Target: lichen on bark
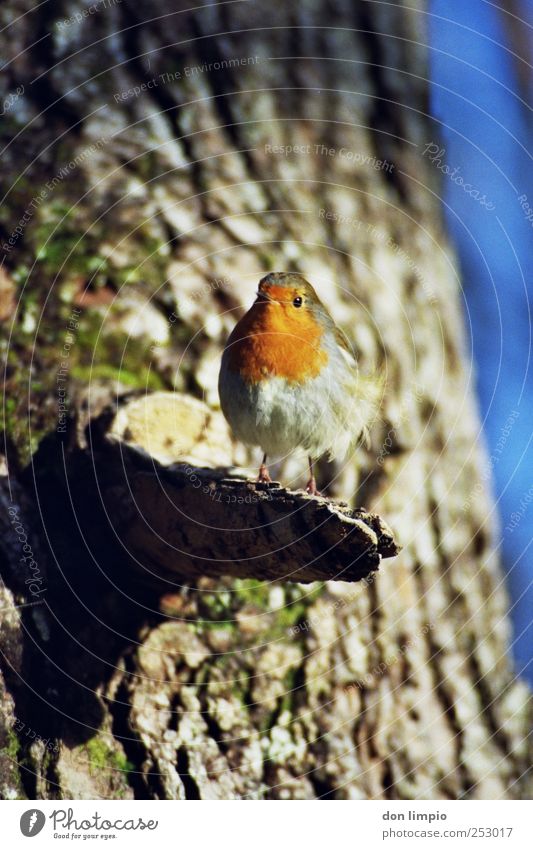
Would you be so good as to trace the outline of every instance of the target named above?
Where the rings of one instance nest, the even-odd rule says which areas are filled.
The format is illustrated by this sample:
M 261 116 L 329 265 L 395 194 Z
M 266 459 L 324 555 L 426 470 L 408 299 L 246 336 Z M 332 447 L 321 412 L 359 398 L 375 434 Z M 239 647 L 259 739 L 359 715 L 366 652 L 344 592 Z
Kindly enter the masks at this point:
M 518 798 L 529 794 L 526 771 L 529 695 L 510 667 L 507 601 L 494 545 L 494 508 L 481 475 L 485 460 L 468 372 L 458 270 L 442 224 L 437 176 L 420 152 L 439 132 L 428 116 L 424 5 L 332 1 L 328 5 L 312 0 L 278 9 L 276 28 L 261 2 L 203 6 L 195 10 L 162 1 L 111 5 L 79 26 L 59 27 L 56 4 L 44 4 L 24 15 L 34 4 L 5 2 L 0 13 L 11 26 L 6 51 L 6 87 L 26 86 L 3 126 L 7 147 L 0 178 L 8 195 L 1 214 L 2 242 L 9 238 L 37 192 L 75 160 L 36 208 L 5 259 L 3 293 L 10 331 L 0 343 L 7 362 L 7 448 L 11 482 L 17 479 L 48 582 L 45 604 L 47 640 L 21 595 L 12 568 L 19 555 L 1 540 L 1 567 L 13 628 L 1 631 L 5 724 L 16 714 L 44 740 L 58 741 L 59 753 L 2 737 L 2 793 L 38 798 Z M 221 346 L 264 271 L 294 269 L 309 278 L 357 350 L 362 370 L 383 367 L 387 377 L 386 398 L 370 449 L 345 466 L 322 464 L 319 474 L 330 479 L 329 493 L 379 512 L 400 535 L 404 550 L 365 587 L 332 581 L 318 586 L 242 581 L 205 575 L 192 585 L 173 582 L 163 594 L 131 581 L 131 555 L 105 523 L 96 478 L 69 441 L 73 432 L 91 439 L 83 424 L 109 391 L 175 389 L 217 410 L 216 373 Z M 64 440 L 57 439 L 57 372 L 67 358 L 69 411 L 75 418 Z M 279 470 L 284 479 L 299 478 L 298 458 Z M 123 93 L 154 78 L 158 84 L 131 97 Z M 68 358 L 62 356 L 69 331 L 73 337 Z M 239 464 L 253 462 L 240 448 Z M 307 152 L 286 152 L 295 143 Z

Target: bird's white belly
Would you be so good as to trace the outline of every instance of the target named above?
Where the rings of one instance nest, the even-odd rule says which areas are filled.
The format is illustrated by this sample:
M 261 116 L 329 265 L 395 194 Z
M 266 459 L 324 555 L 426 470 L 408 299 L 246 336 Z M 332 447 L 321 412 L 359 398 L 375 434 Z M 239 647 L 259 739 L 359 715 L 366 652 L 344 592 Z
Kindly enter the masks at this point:
M 345 454 L 353 437 L 349 420 L 349 400 L 345 387 L 343 391 L 336 382 L 332 384 L 326 373 L 302 383 L 291 383 L 280 377 L 267 378 L 256 384 L 248 384 L 237 374 L 223 368 L 220 384 L 220 396 L 223 411 L 237 437 L 248 444 L 259 445 L 265 453 L 272 457 L 280 457 L 301 446 L 311 457 L 318 457 L 326 452 L 341 456 Z

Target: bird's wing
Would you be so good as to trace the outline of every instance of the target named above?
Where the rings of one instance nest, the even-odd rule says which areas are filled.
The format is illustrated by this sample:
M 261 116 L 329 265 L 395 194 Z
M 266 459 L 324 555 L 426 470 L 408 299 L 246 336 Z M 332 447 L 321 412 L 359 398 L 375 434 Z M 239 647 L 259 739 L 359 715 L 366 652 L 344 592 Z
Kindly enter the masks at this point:
M 369 448 L 370 440 L 369 428 L 378 416 L 385 388 L 385 375 L 376 371 L 369 375 L 363 375 L 359 372 L 357 360 L 353 349 L 343 331 L 335 326 L 335 335 L 337 343 L 347 363 L 350 367 L 351 378 L 347 388 L 350 392 L 354 401 L 353 412 L 354 424 L 357 423 L 355 430 L 358 434 L 361 441 Z
M 334 327 L 335 338 L 348 365 L 357 371 L 358 368 L 357 361 L 353 348 L 344 332 L 337 326 Z

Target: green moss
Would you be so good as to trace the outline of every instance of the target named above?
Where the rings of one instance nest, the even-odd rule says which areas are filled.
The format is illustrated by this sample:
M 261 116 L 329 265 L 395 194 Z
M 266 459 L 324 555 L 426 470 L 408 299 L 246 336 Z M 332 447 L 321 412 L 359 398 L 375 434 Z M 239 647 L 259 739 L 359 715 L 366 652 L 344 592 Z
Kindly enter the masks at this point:
M 256 579 L 236 579 L 234 586 L 234 590 L 235 598 L 244 604 L 250 604 L 263 610 L 270 610 L 270 583 Z
M 84 190 L 86 167 L 79 165 L 74 180 L 67 175 L 52 188 L 45 187 L 52 174 L 57 174 L 78 152 L 69 141 L 54 147 L 54 161 L 41 169 L 37 163 L 31 173 L 18 179 L 10 191 L 10 208 L 0 210 L 0 218 L 7 233 L 29 209 L 31 218 L 7 259 L 6 268 L 17 287 L 17 311 L 9 339 L 0 339 L 0 355 L 8 360 L 4 391 L 7 398 L 5 429 L 22 465 L 27 464 L 44 436 L 56 429 L 58 398 L 56 380 L 74 299 L 80 288 L 90 284 L 91 292 L 104 288 L 117 292 L 125 283 L 139 283 L 145 290 L 165 279 L 169 250 L 162 236 L 150 224 L 131 232 L 131 219 L 123 221 L 119 210 L 112 210 L 98 221 L 86 203 L 76 205 Z M 85 383 L 89 379 L 120 382 L 133 388 L 155 390 L 168 387 L 168 381 L 154 371 L 149 339 L 130 339 L 120 329 L 120 317 L 114 307 L 110 310 L 86 306 L 69 353 L 67 396 L 71 398 L 77 382 Z M 113 254 L 112 247 L 122 242 L 119 253 Z M 103 310 L 107 314 L 101 336 Z M 11 115 L 6 115 L 4 124 L 10 125 Z M 31 435 L 28 425 L 31 415 Z
M 259 615 L 268 613 L 272 621 L 268 629 L 270 638 L 274 640 L 287 637 L 287 631 L 306 617 L 307 610 L 321 594 L 324 586 L 323 582 L 318 582 L 312 589 L 296 584 L 288 584 L 284 586 L 285 604 L 272 612 L 271 605 L 271 584 L 257 579 L 236 579 L 233 584 L 233 589 L 210 593 L 202 593 L 198 600 L 199 616 L 191 627 L 198 633 L 213 628 L 234 631 L 240 628 L 235 616 L 245 605 L 256 609 Z M 264 640 L 264 632 L 258 631 L 257 640 Z
M 200 617 L 196 622 L 206 625 L 213 624 L 218 627 L 228 624 L 228 619 L 233 625 L 234 613 L 231 593 L 225 589 L 218 592 L 205 592 L 201 593 L 198 599 L 198 605 Z
M 298 686 L 297 682 L 298 670 L 293 668 L 288 670 L 283 680 L 284 691 L 279 706 L 278 716 L 280 716 L 286 712 L 288 712 L 292 717 L 294 714 L 294 699 Z
M 197 674 L 196 683 L 205 689 L 206 685 L 210 693 L 216 693 L 222 695 L 229 691 L 237 701 L 241 703 L 244 709 L 249 710 L 248 699 L 251 688 L 251 680 L 255 673 L 254 668 L 246 669 L 241 666 L 239 658 L 229 652 L 228 654 L 217 656 L 213 663 L 206 663 L 203 670 Z
M 82 279 L 86 282 L 90 281 L 92 290 L 108 286 L 117 291 L 125 284 L 143 282 L 147 280 L 160 280 L 169 251 L 168 246 L 145 228 L 140 228 L 130 235 L 121 233 L 115 220 L 110 221 L 105 217 L 89 226 L 82 209 L 62 198 L 43 205 L 38 211 L 36 226 L 32 229 L 33 237 L 32 245 L 36 260 L 44 271 L 51 276 L 60 275 L 62 282 Z M 126 265 L 118 265 L 111 251 L 101 254 L 101 244 L 121 244 L 120 251 L 121 255 L 127 254 L 129 261 Z
M 222 620 L 196 619 L 193 627 L 194 633 L 201 636 L 205 631 L 210 629 L 217 630 L 221 630 L 229 632 L 234 632 L 238 626 L 235 620 Z
M 6 340 L 0 343 L 0 350 L 7 362 L 5 429 L 8 437 L 16 448 L 21 464 L 26 466 L 43 437 L 57 428 L 57 378 L 63 358 L 63 348 L 68 332 L 73 337 L 68 353 L 68 366 L 65 370 L 67 398 L 71 399 L 76 381 L 86 385 L 89 381 L 118 382 L 133 388 L 153 390 L 168 388 L 168 382 L 153 368 L 153 355 L 145 339 L 133 338 L 120 329 L 113 330 L 113 312 L 104 320 L 100 312 L 88 309 L 80 315 L 77 329 L 69 330 L 69 321 L 73 307 L 59 299 L 50 306 L 50 315 L 39 326 L 37 335 L 24 330 L 24 316 L 40 312 L 38 294 L 27 285 L 21 299 L 20 312 L 22 320 L 14 326 L 8 349 Z M 31 421 L 28 408 L 29 377 L 31 372 Z
M 225 594 L 205 593 L 199 603 L 199 615 L 194 621 L 191 626 L 195 633 L 201 636 L 208 630 L 220 630 L 232 633 L 238 631 L 238 626 L 232 606 L 217 596 Z
M 20 771 L 19 767 L 23 761 L 20 755 L 21 745 L 16 733 L 11 729 L 7 728 L 4 732 L 4 737 L 7 745 L 0 747 L 0 784 L 6 788 L 9 788 L 11 794 L 8 798 L 19 799 L 26 799 L 20 776 Z
M 70 377 L 85 383 L 96 380 L 107 380 L 118 381 L 134 388 L 156 390 L 167 387 L 164 380 L 152 367 L 152 354 L 148 345 L 140 339 L 133 338 L 120 329 L 108 333 L 107 326 L 112 320 L 112 311 L 105 319 L 97 312 L 88 312 L 80 318 L 78 330 L 74 331 L 76 343 L 72 346 Z
M 110 748 L 104 740 L 98 737 L 93 737 L 84 747 L 86 753 L 87 753 L 90 769 L 95 771 L 106 770 L 120 771 L 126 774 L 134 770 L 135 766 L 128 760 L 124 754 L 115 750 Z
M 0 748 L 0 754 L 4 755 L 13 761 L 17 761 L 18 755 L 20 748 L 20 742 L 18 737 L 12 729 L 8 728 L 5 731 L 6 745 Z
M 53 200 L 39 209 L 37 226 L 32 230 L 33 238 L 32 243 L 36 260 L 48 275 L 65 274 L 94 274 L 106 261 L 98 256 L 98 242 L 94 234 L 87 233 L 80 218 L 80 211 L 64 200 Z
M 22 285 L 26 282 L 30 273 L 30 267 L 22 262 L 14 268 L 12 272 L 12 276 L 15 283 Z M 27 299 L 31 299 L 33 296 L 33 292 L 29 292 L 25 295 Z
M 277 613 L 276 622 L 278 629 L 282 632 L 286 632 L 291 627 L 304 618 L 306 612 L 307 606 L 302 600 L 298 602 L 294 602 L 289 606 L 283 608 Z
M 135 373 L 123 368 L 118 368 L 110 364 L 103 363 L 90 366 L 74 366 L 71 371 L 71 376 L 80 381 L 87 383 L 90 381 L 105 380 L 117 381 L 127 386 L 134 388 L 138 388 L 154 390 L 164 388 L 164 382 L 158 374 L 143 367 L 142 367 Z
M 20 351 L 14 346 L 9 349 L 6 357 L 8 378 L 6 382 L 3 415 L 0 406 L 0 433 L 3 427 L 6 435 L 17 451 L 18 457 L 22 465 L 26 465 L 42 439 L 50 429 L 50 423 L 42 405 L 32 404 L 31 419 L 28 415 L 28 374 L 21 362 Z M 41 388 L 41 383 L 36 378 L 35 385 L 31 384 L 31 394 L 34 402 Z

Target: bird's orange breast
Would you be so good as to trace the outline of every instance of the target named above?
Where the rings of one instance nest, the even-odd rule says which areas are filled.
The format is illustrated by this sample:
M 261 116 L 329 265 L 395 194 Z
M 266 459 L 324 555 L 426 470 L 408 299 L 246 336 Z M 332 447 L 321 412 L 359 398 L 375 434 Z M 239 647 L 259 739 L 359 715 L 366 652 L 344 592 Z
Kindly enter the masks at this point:
M 310 310 L 296 311 L 292 304 L 257 301 L 235 327 L 227 343 L 228 366 L 233 371 L 240 373 L 245 380 L 257 382 L 268 377 L 281 377 L 291 382 L 300 382 L 317 376 L 328 361 L 328 353 L 320 346 L 324 330 Z

